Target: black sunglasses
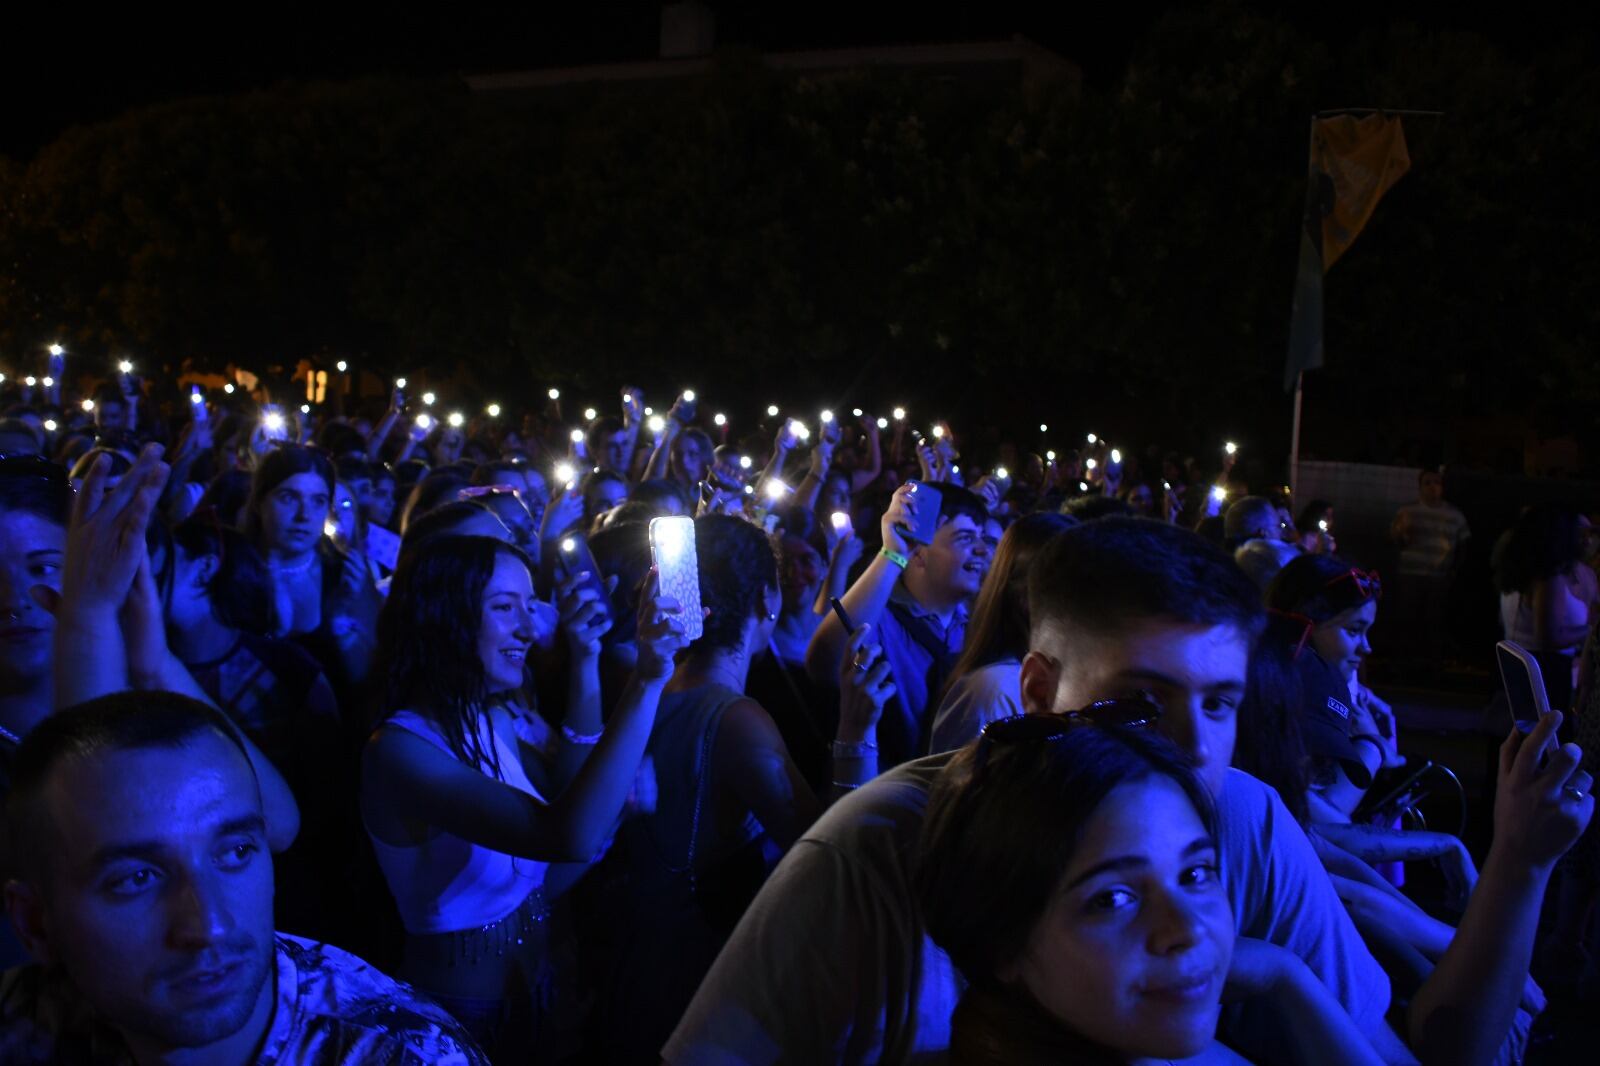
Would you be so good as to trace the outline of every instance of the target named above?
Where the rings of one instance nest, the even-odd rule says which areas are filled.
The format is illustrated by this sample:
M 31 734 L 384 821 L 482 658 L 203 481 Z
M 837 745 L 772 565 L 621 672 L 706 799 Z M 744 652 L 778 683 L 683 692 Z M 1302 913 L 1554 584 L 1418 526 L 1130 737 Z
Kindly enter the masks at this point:
M 1153 726 L 1162 716 L 1162 707 L 1146 695 L 1100 700 L 1078 710 L 1063 713 L 1015 715 L 989 723 L 980 733 L 973 770 L 974 776 L 981 772 L 994 745 L 1054 741 L 1066 736 L 1074 730 L 1086 726 L 1129 728 L 1147 728 Z

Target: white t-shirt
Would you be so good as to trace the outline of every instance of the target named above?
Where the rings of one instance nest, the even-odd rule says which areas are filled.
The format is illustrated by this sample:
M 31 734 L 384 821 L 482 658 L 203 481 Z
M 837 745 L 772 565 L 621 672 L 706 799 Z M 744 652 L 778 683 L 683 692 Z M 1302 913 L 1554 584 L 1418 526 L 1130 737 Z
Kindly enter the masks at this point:
M 662 1054 L 670 1066 L 766 1066 L 779 1063 L 943 1063 L 950 1038 L 950 1018 L 964 985 L 946 954 L 928 939 L 915 912 L 909 874 L 931 784 L 951 755 L 942 753 L 904 764 L 835 804 L 790 851 L 753 902 L 708 974 Z M 1247 774 L 1231 769 L 1218 804 L 1224 883 L 1242 936 L 1269 940 L 1300 956 L 1369 1036 L 1384 1028 L 1391 984 L 1353 927 L 1308 839 L 1272 789 Z M 1265 1009 L 1246 1007 L 1231 1030 L 1238 1049 L 1255 1062 L 1284 1061 L 1283 1024 Z
M 935 753 L 954 750 L 977 738 L 985 726 L 994 721 L 1023 713 L 1020 691 L 1020 661 L 1015 658 L 1006 658 L 968 673 L 952 687 L 941 703 L 934 719 L 930 751 Z

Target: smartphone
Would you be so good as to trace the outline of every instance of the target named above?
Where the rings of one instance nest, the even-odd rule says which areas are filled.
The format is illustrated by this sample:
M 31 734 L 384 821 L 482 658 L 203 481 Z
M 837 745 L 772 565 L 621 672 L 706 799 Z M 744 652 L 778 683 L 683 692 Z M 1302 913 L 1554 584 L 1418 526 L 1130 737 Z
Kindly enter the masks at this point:
M 288 425 L 280 407 L 275 404 L 268 404 L 263 408 L 262 423 L 264 438 L 271 441 L 281 441 L 289 439 Z
M 689 641 L 698 640 L 703 634 L 703 621 L 698 573 L 694 520 L 686 516 L 665 516 L 652 519 L 648 527 L 653 561 L 658 571 L 662 593 L 675 599 L 681 607 L 680 618 Z
M 939 490 L 924 482 L 913 480 L 908 481 L 916 504 L 915 526 L 909 528 L 903 525 L 897 527 L 902 536 L 914 543 L 924 545 L 931 544 L 937 530 L 942 498 Z
M 832 597 L 830 601 L 830 606 L 843 627 L 847 635 L 853 633 L 855 628 L 851 619 L 841 600 L 837 597 Z
M 693 421 L 696 415 L 698 402 L 696 394 L 691 390 L 681 394 L 676 405 L 678 413 L 677 417 L 681 424 L 687 425 Z
M 607 617 L 611 614 L 609 597 L 601 576 L 600 570 L 585 539 L 575 534 L 563 538 L 559 543 L 558 562 L 559 578 L 564 581 L 579 573 L 587 573 L 588 577 L 579 587 L 591 589 L 597 594 L 597 601 Z
M 850 513 L 843 511 L 834 511 L 830 516 L 831 526 L 837 536 L 847 538 L 853 534 L 853 525 Z
M 1530 733 L 1542 717 L 1550 712 L 1547 693 L 1539 665 L 1532 655 L 1512 641 L 1501 641 L 1495 647 L 1503 683 L 1516 727 L 1525 734 Z
M 196 424 L 205 424 L 208 420 L 208 412 L 203 393 L 199 385 L 192 385 L 190 396 L 192 419 Z

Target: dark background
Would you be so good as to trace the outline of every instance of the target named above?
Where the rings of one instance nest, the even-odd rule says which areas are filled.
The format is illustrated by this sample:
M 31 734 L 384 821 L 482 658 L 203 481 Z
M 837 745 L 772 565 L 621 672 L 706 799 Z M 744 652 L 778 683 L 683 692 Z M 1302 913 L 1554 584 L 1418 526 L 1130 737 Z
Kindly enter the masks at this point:
M 1307 378 L 1307 454 L 1584 475 L 1595 452 L 1596 227 L 1589 192 L 1600 107 L 1593 34 L 1480 5 L 1352 4 L 1279 13 L 1277 5 L 1136 3 L 1052 12 L 989 3 L 955 14 L 902 5 L 715 5 L 718 53 L 706 76 L 518 97 L 469 93 L 459 75 L 655 57 L 660 5 L 623 3 L 558 11 L 455 13 L 449 18 L 278 12 L 245 22 L 131 14 L 18 22 L 1 50 L 0 367 L 31 367 L 50 340 L 65 339 L 80 370 L 124 354 L 168 369 L 290 366 L 306 356 L 442 382 L 464 401 L 530 399 L 555 382 L 581 402 L 600 402 L 626 377 L 662 394 L 691 384 L 731 412 L 783 401 L 881 408 L 897 402 L 965 424 L 996 424 L 1031 444 L 1036 423 L 1195 450 L 1232 436 L 1254 457 L 1286 454 L 1290 409 L 1280 381 L 1311 111 L 1369 104 L 1445 111 L 1407 126 L 1414 165 L 1327 281 L 1329 368 Z M 761 51 L 1005 38 L 1019 32 L 1076 65 L 1083 79 L 1044 90 L 893 72 L 804 84 L 762 66 Z

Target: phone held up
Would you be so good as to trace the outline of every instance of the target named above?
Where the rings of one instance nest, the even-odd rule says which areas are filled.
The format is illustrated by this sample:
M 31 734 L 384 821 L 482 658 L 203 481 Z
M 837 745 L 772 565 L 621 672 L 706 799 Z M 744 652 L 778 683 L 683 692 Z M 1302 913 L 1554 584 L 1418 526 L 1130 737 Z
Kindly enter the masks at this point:
M 694 520 L 686 516 L 666 516 L 652 519 L 649 528 L 652 558 L 659 575 L 661 591 L 676 600 L 681 609 L 680 618 L 689 641 L 698 640 L 703 633 L 703 621 L 698 573 Z
M 928 545 L 932 543 L 937 530 L 942 498 L 939 490 L 924 482 L 913 480 L 907 482 L 910 487 L 916 510 L 912 526 L 899 525 L 898 530 L 905 539 L 920 545 Z
M 610 615 L 610 602 L 597 564 L 585 539 L 576 534 L 566 536 L 559 542 L 558 563 L 559 576 L 563 582 L 578 574 L 588 574 L 579 587 L 591 589 L 597 594 L 597 601 L 606 616 Z

